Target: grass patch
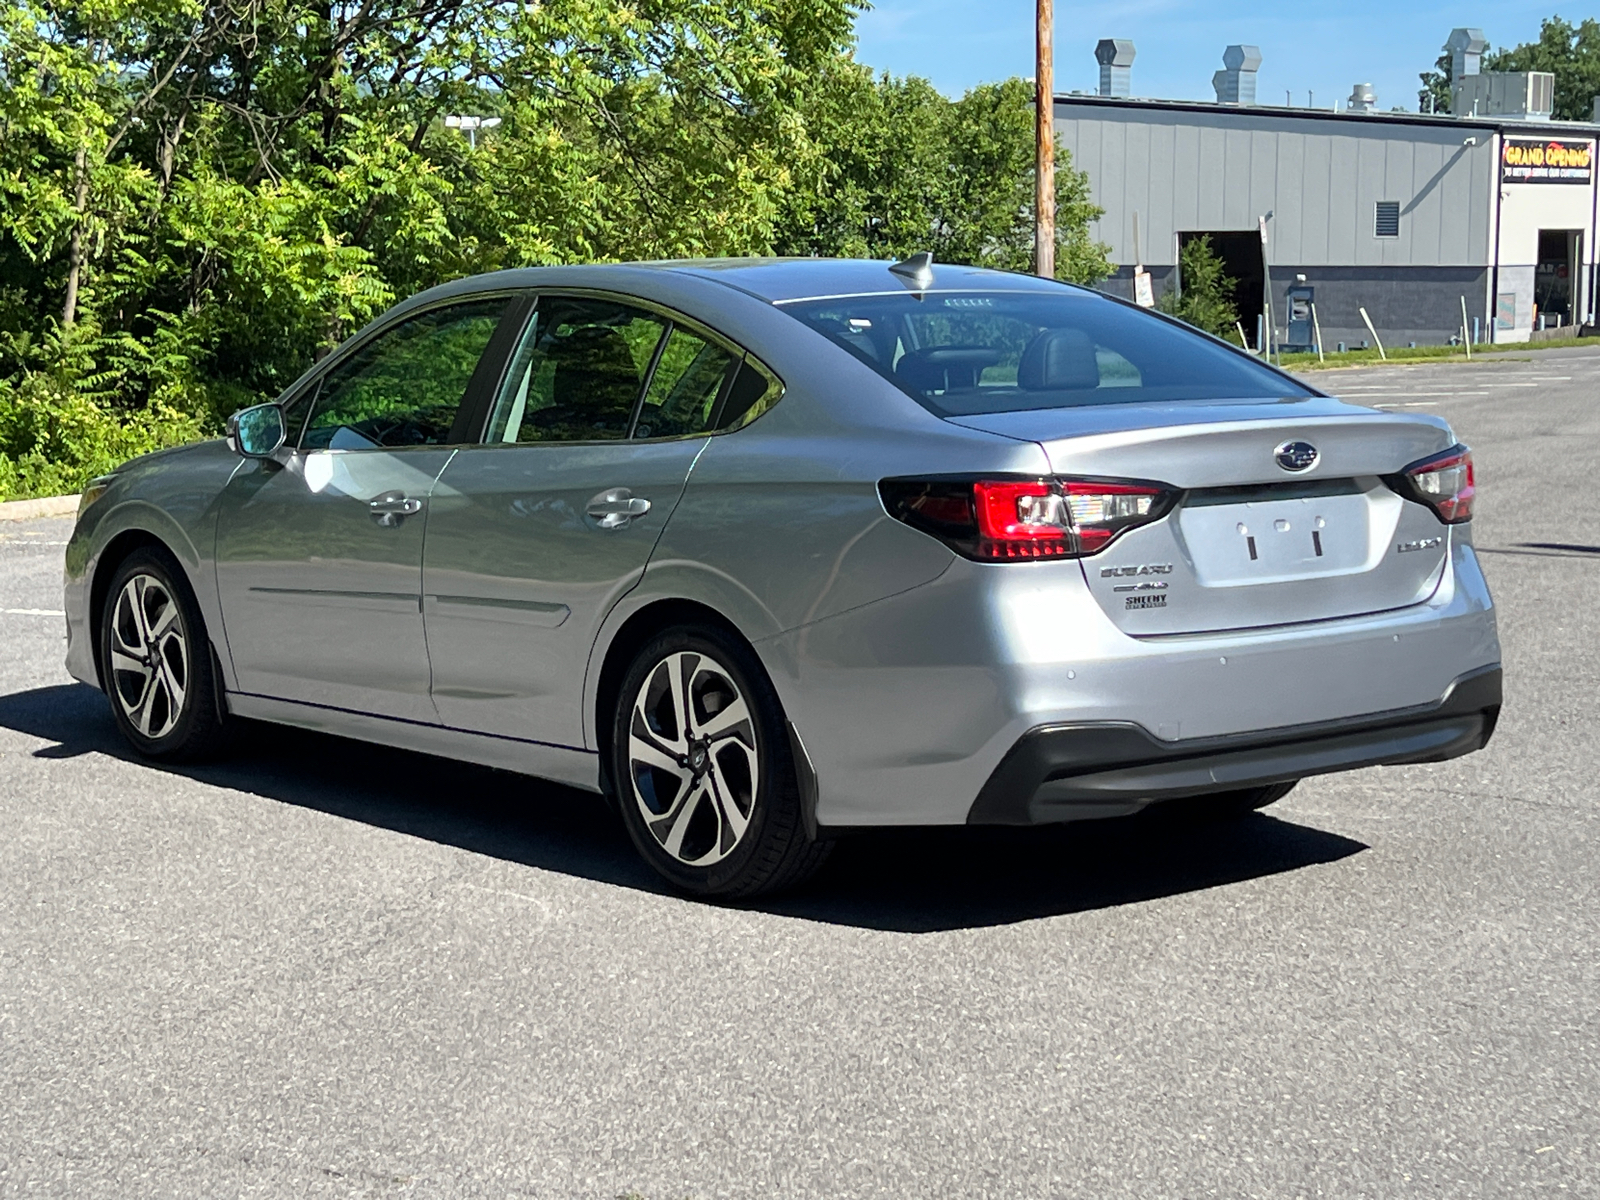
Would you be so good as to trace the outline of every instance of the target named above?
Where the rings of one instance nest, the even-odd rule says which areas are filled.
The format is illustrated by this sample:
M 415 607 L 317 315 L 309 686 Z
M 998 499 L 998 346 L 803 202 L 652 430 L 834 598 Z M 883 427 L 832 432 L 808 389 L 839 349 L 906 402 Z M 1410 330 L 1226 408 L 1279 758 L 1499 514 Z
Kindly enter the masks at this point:
M 1316 370 L 1383 362 L 1376 348 L 1327 353 L 1321 363 L 1315 353 L 1294 353 L 1281 355 L 1281 366 L 1301 370 Z M 1600 346 L 1600 337 L 1575 337 L 1535 342 L 1476 346 L 1473 351 L 1473 359 L 1492 355 L 1497 357 L 1509 353 L 1522 354 L 1544 350 L 1586 346 Z M 1467 361 L 1463 347 L 1446 345 L 1388 349 L 1386 362 Z

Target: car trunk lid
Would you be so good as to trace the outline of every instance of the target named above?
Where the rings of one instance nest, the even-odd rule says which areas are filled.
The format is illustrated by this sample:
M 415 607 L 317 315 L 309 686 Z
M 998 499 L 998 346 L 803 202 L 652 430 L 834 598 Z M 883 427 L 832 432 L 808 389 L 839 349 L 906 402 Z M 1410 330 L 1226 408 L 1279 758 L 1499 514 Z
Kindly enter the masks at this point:
M 1436 418 L 1359 410 L 1322 397 L 1285 404 L 1138 405 L 961 418 L 960 424 L 1040 442 L 1057 476 L 1156 481 L 1179 491 L 1175 505 L 1161 520 L 1126 531 L 1104 550 L 1081 560 L 1089 587 L 1112 622 L 1133 636 L 1197 633 L 1332 619 L 1394 609 L 1425 601 L 1439 585 L 1449 548 L 1448 530 L 1426 506 L 1403 499 L 1383 479 L 1452 444 L 1449 428 Z M 1296 471 L 1279 464 L 1280 453 L 1293 465 L 1291 446 L 1315 450 L 1312 465 Z

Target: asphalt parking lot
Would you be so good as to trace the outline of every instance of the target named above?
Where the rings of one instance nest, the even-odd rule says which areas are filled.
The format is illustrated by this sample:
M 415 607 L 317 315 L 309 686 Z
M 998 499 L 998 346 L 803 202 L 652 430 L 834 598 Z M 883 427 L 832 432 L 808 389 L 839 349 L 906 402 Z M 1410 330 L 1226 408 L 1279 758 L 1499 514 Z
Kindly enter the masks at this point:
M 850 841 L 804 892 L 753 908 L 717 908 L 664 894 L 596 800 L 502 774 L 313 735 L 263 729 L 228 763 L 174 772 L 130 760 L 100 695 L 63 674 L 59 581 L 68 520 L 0 523 L 0 1197 L 299 1196 L 778 1197 L 1489 1197 L 1538 1190 L 1600 1196 L 1600 716 L 1600 489 L 1600 354 L 1550 350 L 1531 359 L 1319 372 L 1316 385 L 1370 403 L 1444 414 L 1477 454 L 1481 498 L 1475 536 L 1499 604 L 1508 703 L 1488 751 L 1443 765 L 1374 770 L 1308 782 L 1265 814 L 1211 830 L 1140 821 L 1050 830 L 892 834 Z

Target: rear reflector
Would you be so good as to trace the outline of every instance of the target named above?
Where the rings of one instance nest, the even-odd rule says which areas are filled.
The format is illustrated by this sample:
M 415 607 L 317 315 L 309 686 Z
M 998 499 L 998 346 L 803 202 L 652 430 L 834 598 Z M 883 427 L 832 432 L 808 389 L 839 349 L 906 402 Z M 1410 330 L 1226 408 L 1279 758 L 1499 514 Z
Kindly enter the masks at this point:
M 1159 519 L 1170 509 L 1177 492 L 1162 485 L 1144 482 L 1038 478 L 1026 479 L 888 479 L 878 485 L 889 514 L 939 539 L 965 557 L 980 561 L 1027 561 L 1080 557 L 1097 553 L 1127 529 Z
M 1401 495 L 1431 508 L 1443 523 L 1454 524 L 1470 521 L 1475 497 L 1475 474 L 1471 452 L 1465 446 L 1458 444 L 1445 451 L 1409 465 L 1399 475 L 1386 478 L 1390 486 Z

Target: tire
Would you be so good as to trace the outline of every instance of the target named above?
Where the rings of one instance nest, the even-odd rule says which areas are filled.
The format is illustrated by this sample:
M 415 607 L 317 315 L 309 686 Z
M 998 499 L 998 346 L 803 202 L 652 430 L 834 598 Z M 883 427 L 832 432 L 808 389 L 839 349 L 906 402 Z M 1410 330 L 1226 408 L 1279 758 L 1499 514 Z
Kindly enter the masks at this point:
M 753 652 L 735 636 L 711 626 L 684 626 L 663 631 L 640 650 L 622 679 L 611 737 L 611 767 L 619 809 L 630 838 L 648 864 L 679 890 L 703 897 L 748 898 L 795 886 L 822 866 L 832 843 L 807 839 L 786 724 L 778 698 Z
M 142 756 L 165 762 L 195 761 L 216 755 L 225 747 L 227 731 L 220 701 L 220 687 L 205 623 L 183 572 L 169 553 L 153 547 L 136 549 L 116 567 L 100 617 L 101 676 L 119 730 Z
M 1207 794 L 1177 803 L 1184 808 L 1186 814 L 1203 821 L 1226 821 L 1239 819 L 1268 806 L 1287 795 L 1299 781 L 1288 781 L 1256 788 Z

